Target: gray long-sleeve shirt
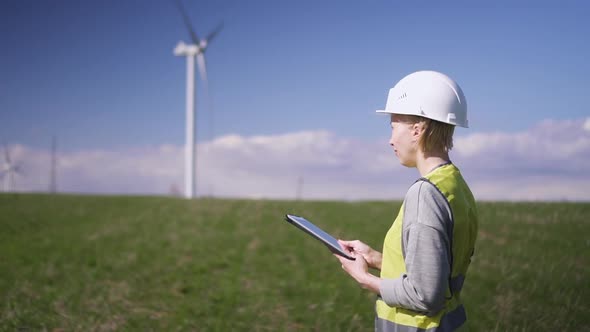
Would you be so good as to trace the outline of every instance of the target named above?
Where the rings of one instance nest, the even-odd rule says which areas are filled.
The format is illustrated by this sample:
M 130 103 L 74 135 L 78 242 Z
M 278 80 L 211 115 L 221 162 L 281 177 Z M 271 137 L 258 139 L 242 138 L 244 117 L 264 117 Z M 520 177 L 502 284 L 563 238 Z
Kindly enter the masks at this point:
M 417 181 L 409 190 L 405 197 L 402 233 L 402 248 L 407 272 L 395 279 L 382 279 L 380 286 L 381 298 L 390 306 L 400 307 L 433 315 L 443 308 L 445 299 L 445 293 L 449 286 L 449 280 L 451 264 L 451 240 L 448 234 L 452 234 L 452 213 L 445 197 L 432 183 L 425 181 Z

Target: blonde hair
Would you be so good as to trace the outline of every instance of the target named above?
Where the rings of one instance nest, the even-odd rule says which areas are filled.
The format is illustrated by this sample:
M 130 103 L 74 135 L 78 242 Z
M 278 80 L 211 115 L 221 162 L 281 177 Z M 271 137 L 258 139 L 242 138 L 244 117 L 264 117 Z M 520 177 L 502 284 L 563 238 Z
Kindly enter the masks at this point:
M 424 153 L 439 152 L 443 152 L 448 153 L 453 147 L 453 135 L 455 126 L 419 116 L 409 115 L 403 115 L 404 121 L 410 124 L 415 124 L 417 123 L 421 125 L 423 129 L 423 133 L 420 137 L 418 144 L 420 148 Z

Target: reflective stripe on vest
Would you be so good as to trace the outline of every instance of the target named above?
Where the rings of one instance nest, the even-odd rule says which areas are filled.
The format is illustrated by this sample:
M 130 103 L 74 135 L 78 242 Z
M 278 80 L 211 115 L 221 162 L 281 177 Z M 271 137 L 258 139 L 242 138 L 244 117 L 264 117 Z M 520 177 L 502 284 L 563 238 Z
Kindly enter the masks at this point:
M 426 331 L 430 332 L 455 331 L 461 327 L 465 327 L 466 316 L 465 311 L 460 299 L 460 294 L 474 249 L 477 232 L 477 213 L 474 198 L 459 171 L 453 164 L 447 164 L 436 169 L 420 180 L 432 183 L 442 194 L 450 205 L 452 224 L 449 228 L 449 237 L 451 245 L 451 270 L 444 308 L 434 316 L 428 316 L 423 313 L 402 308 L 390 307 L 382 299 L 378 298 L 376 304 L 376 317 L 375 326 L 377 331 Z M 381 274 L 381 278 L 393 279 L 398 278 L 406 273 L 404 249 L 402 240 L 404 205 L 403 203 L 397 217 L 386 235 L 383 247 L 383 258 Z
M 459 331 L 465 328 L 464 324 L 466 316 L 463 305 L 459 305 L 457 308 L 447 313 L 443 316 L 440 319 L 439 325 L 431 328 L 423 328 L 399 324 L 393 322 L 385 319 L 382 319 L 377 316 L 375 322 L 375 331 L 400 332 L 424 332 L 447 331 Z

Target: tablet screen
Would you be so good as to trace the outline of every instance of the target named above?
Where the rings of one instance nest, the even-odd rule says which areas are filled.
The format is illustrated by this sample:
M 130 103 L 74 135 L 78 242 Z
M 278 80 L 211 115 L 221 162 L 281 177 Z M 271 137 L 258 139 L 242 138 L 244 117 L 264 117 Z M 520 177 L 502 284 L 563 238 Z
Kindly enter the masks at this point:
M 349 259 L 354 260 L 348 253 L 344 251 L 338 242 L 336 238 L 327 233 L 309 221 L 302 217 L 288 214 L 286 216 L 286 220 L 292 223 L 299 228 L 303 230 L 307 233 L 313 236 L 317 239 L 321 241 L 330 248 L 333 252 L 342 256 Z

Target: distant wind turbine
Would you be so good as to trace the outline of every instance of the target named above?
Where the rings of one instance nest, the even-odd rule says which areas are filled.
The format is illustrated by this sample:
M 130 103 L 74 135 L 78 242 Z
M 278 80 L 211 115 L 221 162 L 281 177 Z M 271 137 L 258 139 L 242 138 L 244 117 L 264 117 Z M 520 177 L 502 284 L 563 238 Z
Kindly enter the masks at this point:
M 208 83 L 205 56 L 205 52 L 212 40 L 216 37 L 223 27 L 223 24 L 218 25 L 205 39 L 199 39 L 192 26 L 189 18 L 181 1 L 177 0 L 176 3 L 190 36 L 192 43 L 187 45 L 181 40 L 174 49 L 175 56 L 186 56 L 187 60 L 186 119 L 185 165 L 185 197 L 189 199 L 195 197 L 195 177 L 196 173 L 195 166 L 195 92 L 194 62 L 196 57 L 199 72 L 203 81 L 206 95 L 208 92 Z
M 4 145 L 4 161 L 3 166 L 0 170 L 0 178 L 4 178 L 4 191 L 9 192 L 13 191 L 15 186 L 14 176 L 17 174 L 22 176 L 23 175 L 22 171 L 22 167 L 21 163 L 14 164 L 11 158 L 10 153 L 6 145 Z

